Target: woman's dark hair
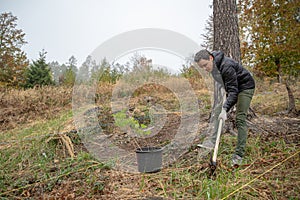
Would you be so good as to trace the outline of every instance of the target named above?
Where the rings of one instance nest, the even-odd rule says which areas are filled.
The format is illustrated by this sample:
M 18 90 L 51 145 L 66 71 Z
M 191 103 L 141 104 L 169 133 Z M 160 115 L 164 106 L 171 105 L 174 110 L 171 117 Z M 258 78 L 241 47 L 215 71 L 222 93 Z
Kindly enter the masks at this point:
M 202 50 L 201 50 L 198 52 L 196 54 L 194 58 L 195 63 L 196 62 L 198 62 L 202 59 L 207 60 L 209 60 L 209 56 L 212 55 L 208 50 L 204 49 Z

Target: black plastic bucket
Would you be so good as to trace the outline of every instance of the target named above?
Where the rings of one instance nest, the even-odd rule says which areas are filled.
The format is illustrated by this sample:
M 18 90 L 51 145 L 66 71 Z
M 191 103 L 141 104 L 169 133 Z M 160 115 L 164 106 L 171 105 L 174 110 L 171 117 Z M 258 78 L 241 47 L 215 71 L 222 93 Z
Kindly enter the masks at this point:
M 152 173 L 160 171 L 162 167 L 162 148 L 154 147 L 144 147 L 142 148 L 138 148 L 136 151 L 138 167 L 138 171 L 144 173 Z

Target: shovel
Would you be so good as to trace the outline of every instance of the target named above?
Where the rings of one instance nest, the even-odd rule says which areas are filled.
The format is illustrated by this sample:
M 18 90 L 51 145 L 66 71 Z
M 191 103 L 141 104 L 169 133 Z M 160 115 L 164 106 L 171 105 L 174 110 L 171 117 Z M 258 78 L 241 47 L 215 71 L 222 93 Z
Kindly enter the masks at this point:
M 210 169 L 211 167 L 211 174 L 214 175 L 214 173 L 217 167 L 217 156 L 218 150 L 220 139 L 222 128 L 223 123 L 223 119 L 220 119 L 218 128 L 216 141 L 212 157 L 211 158 Z

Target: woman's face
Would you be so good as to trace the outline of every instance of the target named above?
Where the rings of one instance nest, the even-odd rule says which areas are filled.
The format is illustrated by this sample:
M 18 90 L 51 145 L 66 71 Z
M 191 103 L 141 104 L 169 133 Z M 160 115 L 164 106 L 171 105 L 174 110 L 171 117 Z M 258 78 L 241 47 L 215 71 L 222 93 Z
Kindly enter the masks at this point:
M 213 58 L 211 55 L 209 60 L 202 59 L 197 63 L 199 67 L 204 69 L 208 72 L 212 72 L 213 68 Z

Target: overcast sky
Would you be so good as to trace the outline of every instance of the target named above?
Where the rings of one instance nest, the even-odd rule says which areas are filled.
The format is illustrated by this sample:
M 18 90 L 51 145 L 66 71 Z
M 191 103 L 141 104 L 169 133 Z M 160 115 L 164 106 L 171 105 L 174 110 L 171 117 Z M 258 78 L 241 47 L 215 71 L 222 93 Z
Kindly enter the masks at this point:
M 193 40 L 200 45 L 202 41 L 201 35 L 204 31 L 204 27 L 209 15 L 212 11 L 209 6 L 213 0 L 111 0 L 0 0 L 0 12 L 12 12 L 13 15 L 18 17 L 18 28 L 21 28 L 26 35 L 25 39 L 28 43 L 23 48 L 30 60 L 37 58 L 40 51 L 44 49 L 48 52 L 47 57 L 47 61 L 57 61 L 62 64 L 67 62 L 73 54 L 78 61 L 78 66 L 80 66 L 87 56 L 100 45 L 114 36 L 121 34 L 127 31 L 144 28 L 157 28 L 170 30 L 180 33 Z

